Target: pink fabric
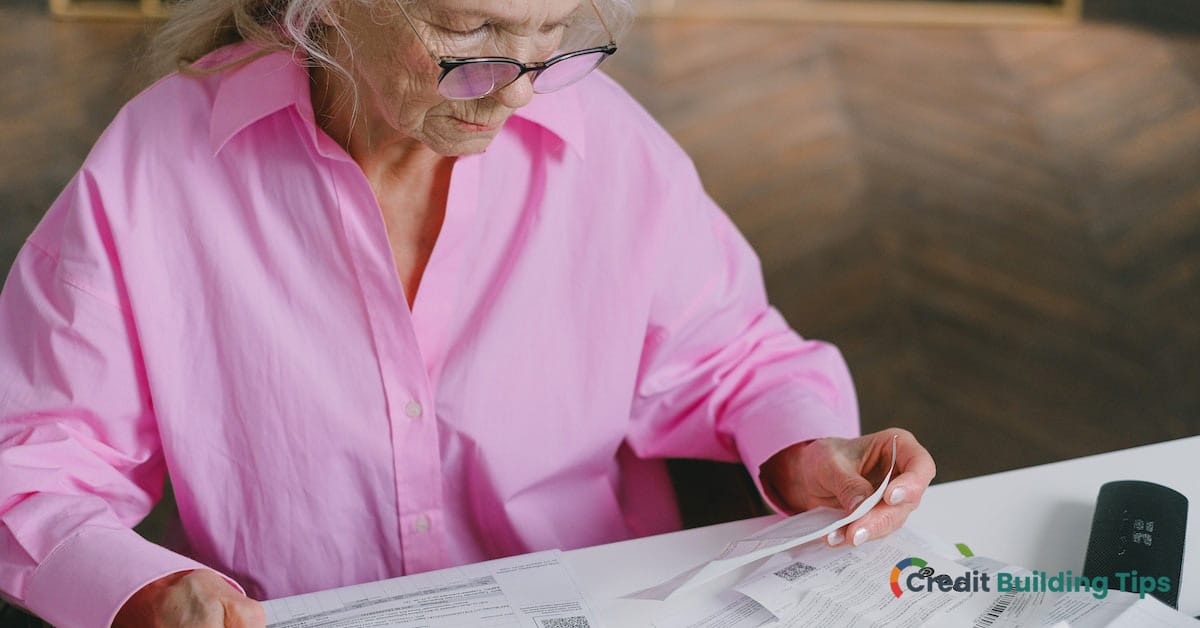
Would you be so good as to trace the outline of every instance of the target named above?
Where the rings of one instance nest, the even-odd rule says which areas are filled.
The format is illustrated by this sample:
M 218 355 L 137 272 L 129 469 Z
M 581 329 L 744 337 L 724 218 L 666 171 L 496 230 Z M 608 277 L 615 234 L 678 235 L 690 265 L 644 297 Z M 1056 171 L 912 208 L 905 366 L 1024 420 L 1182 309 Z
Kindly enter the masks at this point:
M 175 571 L 208 566 L 234 580 L 257 599 L 285 596 L 546 548 L 577 548 L 670 529 L 679 523 L 659 457 L 742 460 L 752 470 L 791 442 L 857 432 L 857 411 L 850 377 L 836 348 L 799 338 L 766 302 L 757 259 L 726 216 L 707 198 L 689 160 L 663 130 L 612 81 L 599 73 L 563 92 L 540 96 L 510 120 L 486 153 L 459 159 L 454 167 L 444 225 L 410 312 L 395 271 L 381 213 L 361 170 L 314 122 L 305 70 L 284 54 L 272 54 L 233 71 L 202 78 L 167 77 L 127 104 L 23 248 L 0 296 L 0 591 L 60 626 L 103 626 L 140 585 Z M 188 547 L 168 552 L 129 531 L 159 498 L 169 471 Z M 245 54 L 244 45 L 217 54 Z

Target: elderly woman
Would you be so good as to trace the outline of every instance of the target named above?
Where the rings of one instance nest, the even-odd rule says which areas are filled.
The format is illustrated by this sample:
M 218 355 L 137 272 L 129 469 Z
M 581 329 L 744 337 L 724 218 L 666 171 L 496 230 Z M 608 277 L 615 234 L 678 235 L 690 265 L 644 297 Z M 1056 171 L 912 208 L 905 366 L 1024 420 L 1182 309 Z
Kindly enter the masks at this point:
M 870 493 L 889 461 L 892 435 L 899 434 L 898 471 L 879 506 L 828 542 L 856 545 L 899 527 L 934 476 L 933 460 L 911 435 L 897 429 L 860 437 L 849 372 L 833 346 L 799 338 L 766 302 L 756 258 L 727 218 L 706 196 L 688 159 L 662 129 L 596 66 L 612 53 L 631 9 L 615 0 L 414 0 L 188 0 L 157 39 L 157 52 L 180 66 L 123 108 L 21 251 L 0 298 L 0 591 L 57 625 L 255 626 L 263 623 L 259 599 L 296 594 L 547 548 L 577 548 L 678 527 L 662 457 L 742 460 L 774 506 L 789 513 L 821 505 L 850 509 Z M 165 473 L 174 487 L 182 530 L 171 550 L 150 543 L 130 530 L 161 496 Z

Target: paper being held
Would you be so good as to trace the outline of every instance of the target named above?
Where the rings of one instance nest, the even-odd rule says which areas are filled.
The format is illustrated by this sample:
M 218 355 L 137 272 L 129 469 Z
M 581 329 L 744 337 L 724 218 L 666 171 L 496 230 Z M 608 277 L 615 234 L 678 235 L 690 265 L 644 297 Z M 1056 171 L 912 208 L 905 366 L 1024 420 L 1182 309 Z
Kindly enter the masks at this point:
M 733 570 L 760 559 L 820 538 L 862 517 L 880 501 L 894 471 L 896 456 L 896 439 L 892 438 L 891 463 L 885 476 L 876 490 L 849 514 L 830 508 L 817 508 L 785 519 L 751 536 L 731 543 L 713 559 L 657 585 L 625 596 L 629 598 L 657 600 L 667 600 L 679 593 L 694 589 Z

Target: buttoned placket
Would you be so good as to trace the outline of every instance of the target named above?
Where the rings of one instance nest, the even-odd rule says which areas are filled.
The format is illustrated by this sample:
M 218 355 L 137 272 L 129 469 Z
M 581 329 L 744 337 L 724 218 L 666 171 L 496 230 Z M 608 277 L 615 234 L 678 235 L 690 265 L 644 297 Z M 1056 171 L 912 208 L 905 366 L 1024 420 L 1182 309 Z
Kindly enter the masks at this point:
M 318 151 L 330 159 L 344 233 L 351 251 L 375 346 L 390 424 L 401 554 L 405 573 L 415 573 L 448 566 L 449 554 L 442 491 L 443 485 L 434 390 L 446 349 L 446 322 L 454 308 L 459 281 L 454 279 L 462 267 L 462 244 L 478 200 L 479 172 L 478 157 L 459 157 L 453 168 L 444 224 L 425 272 L 412 310 L 408 306 L 395 266 L 378 202 L 357 164 L 326 135 L 320 133 Z

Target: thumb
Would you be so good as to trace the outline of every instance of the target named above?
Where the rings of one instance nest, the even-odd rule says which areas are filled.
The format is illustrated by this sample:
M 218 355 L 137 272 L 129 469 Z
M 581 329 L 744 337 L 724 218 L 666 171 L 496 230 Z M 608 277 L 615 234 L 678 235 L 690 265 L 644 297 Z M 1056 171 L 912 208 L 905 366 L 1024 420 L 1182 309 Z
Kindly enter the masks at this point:
M 266 624 L 266 616 L 264 607 L 258 602 L 247 597 L 242 596 L 241 598 L 228 601 L 225 605 L 225 628 L 263 628 Z
M 220 601 L 223 610 L 224 622 L 223 628 L 266 628 L 266 616 L 265 609 L 261 603 L 245 595 L 230 582 L 222 578 L 219 583 L 213 582 L 214 588 L 220 592 L 214 592 Z M 219 577 L 210 572 L 210 579 Z
M 839 469 L 834 491 L 838 501 L 848 514 L 852 511 L 873 492 L 874 488 L 868 480 L 852 470 L 845 470 Z

